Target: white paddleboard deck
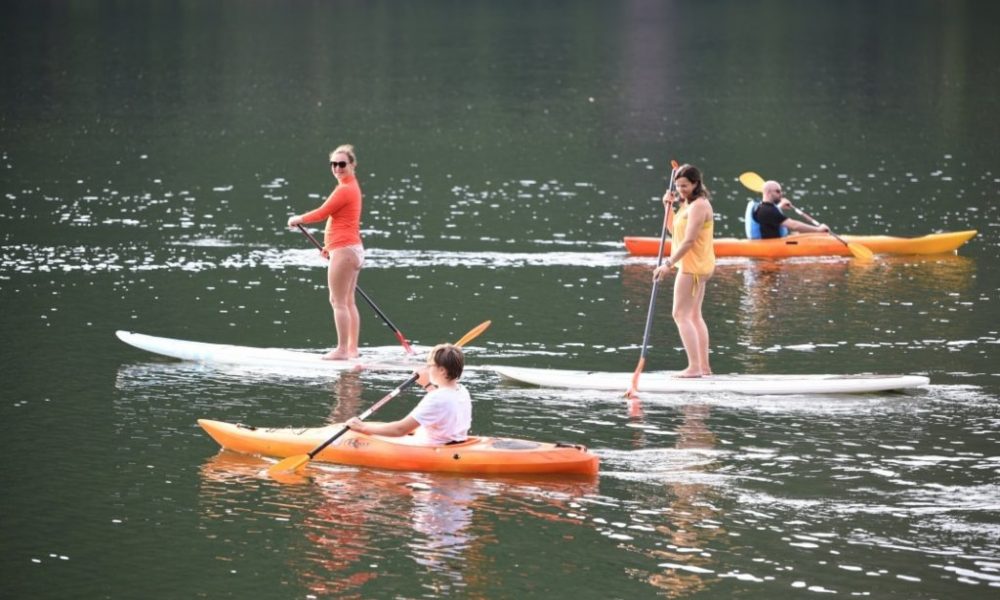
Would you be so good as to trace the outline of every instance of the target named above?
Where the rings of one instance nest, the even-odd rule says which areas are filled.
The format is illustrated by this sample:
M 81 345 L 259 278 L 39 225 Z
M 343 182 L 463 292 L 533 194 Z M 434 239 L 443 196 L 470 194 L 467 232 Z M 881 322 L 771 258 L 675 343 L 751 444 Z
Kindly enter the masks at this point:
M 122 342 L 149 352 L 182 360 L 260 368 L 289 369 L 307 369 L 319 372 L 334 372 L 360 368 L 396 371 L 410 371 L 424 364 L 421 358 L 407 357 L 401 346 L 365 349 L 361 358 L 348 360 L 324 360 L 321 353 L 275 348 L 253 347 L 225 344 L 199 342 L 154 336 L 120 330 L 115 333 Z
M 910 375 L 717 375 L 697 378 L 677 378 L 672 372 L 645 372 L 640 378 L 638 391 L 650 393 L 697 393 L 724 392 L 760 395 L 836 394 L 884 392 L 929 385 L 929 377 Z M 506 379 L 542 387 L 619 391 L 624 393 L 630 389 L 633 373 L 565 370 L 495 366 L 493 370 Z

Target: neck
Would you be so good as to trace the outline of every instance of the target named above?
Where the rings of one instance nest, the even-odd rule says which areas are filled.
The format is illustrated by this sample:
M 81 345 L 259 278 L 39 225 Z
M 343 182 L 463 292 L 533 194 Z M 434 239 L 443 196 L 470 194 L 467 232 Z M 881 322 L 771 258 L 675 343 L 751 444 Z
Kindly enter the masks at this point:
M 458 386 L 458 380 L 449 380 L 445 379 L 435 384 L 440 389 L 456 389 Z

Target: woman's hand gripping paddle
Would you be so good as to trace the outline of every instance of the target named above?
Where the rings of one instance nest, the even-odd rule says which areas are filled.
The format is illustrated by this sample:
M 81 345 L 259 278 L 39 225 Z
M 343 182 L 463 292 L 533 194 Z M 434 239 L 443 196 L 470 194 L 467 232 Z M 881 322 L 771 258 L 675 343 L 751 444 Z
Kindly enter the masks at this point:
M 356 290 L 375 312 L 394 333 L 398 341 L 400 342 L 407 354 L 413 355 L 414 351 L 402 332 L 392 322 L 387 316 L 374 302 L 359 285 L 356 285 Z M 296 227 L 313 243 L 324 257 L 327 258 L 328 254 L 318 240 L 307 230 L 300 224 Z
M 324 449 L 346 433 L 350 429 L 343 425 L 335 434 L 308 453 L 287 457 L 268 469 L 269 476 L 277 476 L 293 472 L 305 465 Z M 361 420 L 365 420 L 385 404 L 413 385 L 419 377 L 419 373 L 414 373 L 405 381 L 357 417 Z M 491 325 L 491 321 L 487 320 L 471 330 L 454 345 L 461 347 L 477 337 Z
M 840 242 L 844 244 L 855 258 L 864 261 L 870 261 L 874 259 L 874 254 L 870 249 L 859 243 L 855 242 L 848 242 L 830 230 L 830 235 Z M 761 176 L 754 172 L 744 172 L 739 177 L 740 182 L 749 189 L 759 194 L 762 193 L 765 182 Z M 791 205 L 793 209 L 809 221 L 815 226 L 819 226 L 818 222 L 810 216 L 795 206 Z
M 654 279 L 652 286 L 639 361 L 632 378 L 631 385 L 625 396 L 631 399 L 637 398 L 639 379 L 645 365 L 648 349 L 648 343 L 651 330 L 658 286 L 658 281 Z M 662 263 L 667 232 L 667 225 L 670 207 L 665 212 L 656 266 L 659 267 Z M 676 160 L 671 160 L 672 170 L 668 186 L 668 191 L 673 191 L 679 164 Z

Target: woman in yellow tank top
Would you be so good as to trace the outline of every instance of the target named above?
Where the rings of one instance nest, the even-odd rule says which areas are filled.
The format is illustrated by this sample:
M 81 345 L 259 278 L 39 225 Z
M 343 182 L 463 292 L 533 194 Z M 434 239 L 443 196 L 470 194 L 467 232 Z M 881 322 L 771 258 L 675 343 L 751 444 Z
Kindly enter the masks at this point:
M 714 272 L 715 258 L 713 243 L 714 227 L 714 215 L 707 190 L 704 185 L 700 171 L 692 165 L 681 165 L 675 179 L 676 193 L 668 190 L 663 199 L 666 211 L 667 229 L 672 233 L 671 254 L 654 272 L 654 279 L 661 282 L 672 267 L 677 267 L 673 297 L 673 316 L 688 359 L 688 367 L 676 375 L 680 377 L 699 377 L 711 374 L 709 359 L 709 332 L 702 315 L 702 309 L 705 293 L 705 285 Z M 675 219 L 672 208 L 678 195 L 682 204 Z

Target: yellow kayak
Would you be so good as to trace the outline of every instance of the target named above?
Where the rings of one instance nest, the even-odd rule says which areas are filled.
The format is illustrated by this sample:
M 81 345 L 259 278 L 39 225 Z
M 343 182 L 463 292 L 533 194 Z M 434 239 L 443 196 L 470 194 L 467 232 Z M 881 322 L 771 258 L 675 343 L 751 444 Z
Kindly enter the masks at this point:
M 846 245 L 826 233 L 795 234 L 782 238 L 759 240 L 736 238 L 715 238 L 714 243 L 715 254 L 719 257 L 779 258 L 813 256 L 851 256 L 852 254 Z M 881 235 L 841 235 L 845 241 L 860 244 L 876 254 L 919 255 L 953 252 L 976 235 L 976 230 L 945 232 L 910 238 Z M 626 248 L 632 256 L 657 256 L 659 237 L 643 237 L 633 236 L 624 238 Z M 665 254 L 670 252 L 671 246 L 669 238 L 665 246 Z

